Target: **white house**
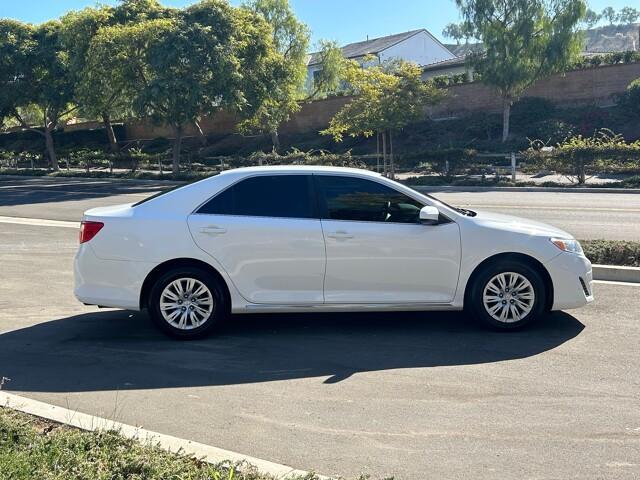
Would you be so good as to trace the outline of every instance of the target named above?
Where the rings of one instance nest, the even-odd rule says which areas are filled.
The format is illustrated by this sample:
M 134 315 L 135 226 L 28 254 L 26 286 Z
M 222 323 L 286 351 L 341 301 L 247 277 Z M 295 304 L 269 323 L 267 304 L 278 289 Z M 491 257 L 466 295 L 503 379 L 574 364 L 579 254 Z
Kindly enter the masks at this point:
M 369 55 L 376 57 L 376 63 L 382 63 L 388 60 L 397 59 L 414 62 L 420 66 L 424 66 L 457 58 L 454 54 L 450 51 L 438 40 L 425 29 L 420 29 L 350 44 L 342 47 L 343 57 L 362 62 L 365 57 Z M 309 55 L 307 66 L 308 70 L 307 83 L 313 85 L 314 74 L 322 69 L 320 54 L 316 52 Z

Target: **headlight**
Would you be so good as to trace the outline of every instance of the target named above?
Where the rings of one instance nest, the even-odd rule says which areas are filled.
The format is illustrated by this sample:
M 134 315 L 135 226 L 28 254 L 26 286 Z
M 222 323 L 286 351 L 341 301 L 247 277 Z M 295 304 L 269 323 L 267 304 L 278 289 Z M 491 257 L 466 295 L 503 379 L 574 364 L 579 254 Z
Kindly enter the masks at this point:
M 550 238 L 551 242 L 557 247 L 561 250 L 567 252 L 577 254 L 583 254 L 583 250 L 580 244 L 577 240 L 573 239 Z

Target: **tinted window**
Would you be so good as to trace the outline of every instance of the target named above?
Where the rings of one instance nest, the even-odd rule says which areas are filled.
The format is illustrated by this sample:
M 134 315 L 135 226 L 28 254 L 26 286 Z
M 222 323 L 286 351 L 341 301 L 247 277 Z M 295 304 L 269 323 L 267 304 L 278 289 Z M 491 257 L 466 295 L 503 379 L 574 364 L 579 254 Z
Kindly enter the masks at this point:
M 262 175 L 243 180 L 222 192 L 199 209 L 198 213 L 253 216 L 301 218 L 313 218 L 313 211 L 310 190 L 310 175 L 278 175 L 270 176 Z
M 317 176 L 319 186 L 324 195 L 326 206 L 325 218 L 341 220 L 387 222 L 396 223 L 419 223 L 419 212 L 423 205 L 407 196 L 379 183 L 359 178 L 322 175 Z

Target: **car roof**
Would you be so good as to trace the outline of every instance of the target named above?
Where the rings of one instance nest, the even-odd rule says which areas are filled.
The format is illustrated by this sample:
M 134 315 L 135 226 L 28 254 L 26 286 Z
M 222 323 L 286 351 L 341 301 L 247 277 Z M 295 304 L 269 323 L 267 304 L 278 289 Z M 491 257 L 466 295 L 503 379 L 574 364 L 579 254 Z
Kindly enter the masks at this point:
M 220 175 L 244 175 L 256 173 L 266 174 L 271 173 L 322 173 L 353 174 L 376 177 L 380 177 L 380 174 L 366 169 L 341 167 L 327 166 L 285 165 L 278 165 L 276 166 L 263 166 L 245 167 L 227 170 L 220 173 Z

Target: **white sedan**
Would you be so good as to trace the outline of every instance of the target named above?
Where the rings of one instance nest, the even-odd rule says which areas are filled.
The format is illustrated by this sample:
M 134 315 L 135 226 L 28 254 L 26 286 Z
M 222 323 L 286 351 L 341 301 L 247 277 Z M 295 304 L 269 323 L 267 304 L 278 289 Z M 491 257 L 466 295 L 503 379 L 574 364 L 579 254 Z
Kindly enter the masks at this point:
M 549 311 L 579 307 L 593 301 L 591 264 L 572 235 L 551 226 L 515 217 L 456 208 L 372 172 L 357 169 L 291 166 L 236 169 L 153 197 L 139 203 L 92 209 L 83 214 L 79 248 L 75 260 L 75 296 L 86 304 L 137 310 L 147 309 L 156 325 L 166 333 L 179 338 L 195 338 L 210 332 L 231 313 L 337 311 L 464 310 L 489 327 L 506 330 L 520 328 Z

